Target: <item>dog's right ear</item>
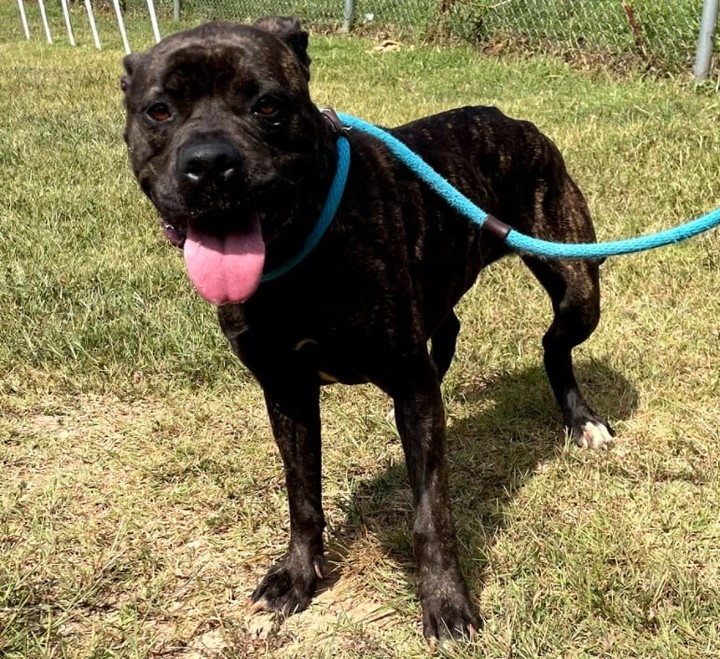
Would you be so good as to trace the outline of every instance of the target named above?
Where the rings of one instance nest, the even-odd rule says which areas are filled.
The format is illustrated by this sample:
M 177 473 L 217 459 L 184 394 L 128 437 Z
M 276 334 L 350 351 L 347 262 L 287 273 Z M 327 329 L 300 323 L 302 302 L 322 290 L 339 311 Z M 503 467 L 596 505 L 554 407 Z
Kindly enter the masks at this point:
M 309 69 L 311 60 L 307 52 L 309 39 L 308 32 L 302 29 L 300 21 L 296 17 L 274 16 L 267 16 L 259 19 L 253 23 L 253 27 L 272 34 L 283 41 L 292 48 L 301 64 L 308 79 L 310 78 L 310 73 Z
M 123 66 L 126 73 L 122 77 L 120 81 L 120 86 L 123 92 L 126 92 L 129 86 L 132 75 L 142 57 L 139 53 L 133 53 L 126 56 L 123 60 Z

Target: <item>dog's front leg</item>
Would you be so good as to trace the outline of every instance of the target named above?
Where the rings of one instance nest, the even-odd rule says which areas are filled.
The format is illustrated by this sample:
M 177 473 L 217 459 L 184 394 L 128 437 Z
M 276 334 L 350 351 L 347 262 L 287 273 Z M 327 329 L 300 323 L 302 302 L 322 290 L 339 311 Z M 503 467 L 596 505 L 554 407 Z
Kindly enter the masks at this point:
M 418 566 L 418 591 L 423 611 L 423 634 L 431 643 L 473 636 L 477 627 L 477 619 L 457 563 L 454 529 L 449 504 L 446 446 L 446 430 L 443 405 L 437 371 L 425 354 L 418 357 L 409 369 L 403 369 L 407 378 L 393 394 L 397 426 L 402 440 L 415 505 L 414 542 L 416 559 Z
M 284 465 L 289 504 L 291 534 L 288 553 L 271 568 L 251 596 L 253 611 L 264 609 L 276 611 L 288 616 L 307 607 L 314 593 L 317 581 L 322 576 L 324 515 L 321 498 L 321 448 L 319 402 L 319 386 L 316 382 L 287 378 L 282 384 L 264 385 L 266 403 L 274 436 L 280 451 Z

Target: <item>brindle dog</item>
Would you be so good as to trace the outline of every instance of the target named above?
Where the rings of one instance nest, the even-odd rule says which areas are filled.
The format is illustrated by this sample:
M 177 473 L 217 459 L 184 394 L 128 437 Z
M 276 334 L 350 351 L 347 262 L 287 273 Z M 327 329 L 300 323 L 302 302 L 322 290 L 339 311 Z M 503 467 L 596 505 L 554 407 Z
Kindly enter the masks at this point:
M 308 37 L 294 18 L 265 18 L 251 26 L 214 22 L 167 38 L 144 54 L 127 56 L 122 84 L 127 112 L 126 140 L 131 164 L 140 186 L 158 209 L 167 238 L 184 252 L 188 273 L 199 293 L 218 306 L 220 324 L 235 352 L 262 386 L 274 436 L 284 463 L 290 513 L 290 549 L 268 572 L 252 595 L 253 608 L 292 613 L 308 607 L 322 570 L 324 517 L 321 500 L 320 386 L 328 382 L 374 383 L 392 398 L 415 504 L 414 540 L 425 637 L 443 640 L 473 635 L 479 622 L 458 565 L 448 494 L 445 417 L 440 384 L 453 356 L 460 323 L 452 310 L 483 268 L 509 252 L 502 240 L 460 216 L 395 158 L 383 144 L 361 132 L 349 131 L 352 167 L 335 221 L 315 249 L 287 275 L 262 283 L 260 275 L 292 258 L 316 223 L 336 169 L 338 131 L 309 98 Z M 558 242 L 595 241 L 586 201 L 567 172 L 558 148 L 531 123 L 512 120 L 493 107 L 465 107 L 418 120 L 391 131 L 481 207 L 524 233 Z M 611 443 L 612 430 L 585 402 L 574 377 L 571 350 L 590 336 L 600 318 L 597 262 L 551 260 L 521 256 L 550 296 L 555 316 L 543 340 L 545 369 L 570 435 L 580 446 L 605 447 Z

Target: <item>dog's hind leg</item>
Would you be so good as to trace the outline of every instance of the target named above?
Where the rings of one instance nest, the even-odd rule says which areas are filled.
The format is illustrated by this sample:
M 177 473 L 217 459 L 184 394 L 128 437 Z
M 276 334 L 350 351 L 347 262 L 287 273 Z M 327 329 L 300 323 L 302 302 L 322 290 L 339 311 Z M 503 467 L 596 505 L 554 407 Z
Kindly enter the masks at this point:
M 460 321 L 452 310 L 433 334 L 431 338 L 431 357 L 437 370 L 439 380 L 442 381 L 449 368 L 455 353 L 456 343 L 457 338 L 460 328 Z
M 554 312 L 554 318 L 543 339 L 545 369 L 551 386 L 562 413 L 564 422 L 574 442 L 581 447 L 605 448 L 612 444 L 613 432 L 606 422 L 591 409 L 579 389 L 574 372 L 572 358 L 572 349 L 587 339 L 597 326 L 600 316 L 599 267 L 596 262 L 584 261 L 545 261 L 528 257 L 522 258 L 550 296 Z

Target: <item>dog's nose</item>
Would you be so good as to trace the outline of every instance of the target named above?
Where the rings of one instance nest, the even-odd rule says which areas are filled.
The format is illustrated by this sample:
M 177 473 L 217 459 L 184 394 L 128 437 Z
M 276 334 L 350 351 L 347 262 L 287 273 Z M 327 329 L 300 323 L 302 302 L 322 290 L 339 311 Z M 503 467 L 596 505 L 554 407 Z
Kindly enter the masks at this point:
M 222 186 L 230 182 L 239 170 L 241 163 L 241 157 L 239 151 L 229 143 L 222 141 L 208 141 L 200 143 L 189 144 L 182 147 L 178 155 L 178 170 L 183 179 L 194 186 L 205 186 L 213 184 Z

